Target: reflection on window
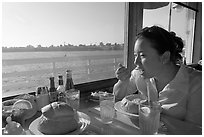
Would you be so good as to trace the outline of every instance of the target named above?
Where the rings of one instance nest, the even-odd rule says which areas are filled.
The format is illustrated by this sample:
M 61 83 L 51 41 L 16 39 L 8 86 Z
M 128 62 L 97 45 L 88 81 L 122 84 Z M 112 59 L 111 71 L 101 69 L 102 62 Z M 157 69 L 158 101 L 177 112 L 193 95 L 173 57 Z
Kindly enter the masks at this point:
M 73 74 L 73 79 L 75 84 L 111 78 L 115 77 L 114 73 L 118 63 L 124 63 L 124 25 L 125 3 L 118 2 L 114 3 L 109 2 L 105 3 L 79 3 L 49 2 L 51 3 L 24 2 L 8 3 L 4 2 L 2 5 L 3 38 L 2 57 L 2 82 L 3 96 L 25 93 L 35 91 L 37 86 L 49 86 L 49 76 L 55 76 L 55 86 L 58 87 L 58 74 L 64 75 L 64 81 L 66 69 L 71 69 Z
M 195 18 L 195 11 L 189 9 L 174 3 L 172 5 L 171 28 L 171 30 L 175 31 L 179 37 L 180 36 L 184 41 L 184 52 L 183 54 L 186 58 L 186 63 L 192 63 L 193 45 L 194 34 Z
M 182 54 L 186 59 L 186 63 L 192 63 L 193 43 L 194 36 L 195 16 L 195 11 L 189 9 L 175 3 L 168 3 L 168 4 L 159 2 L 160 3 L 146 3 L 147 6 L 148 4 L 148 8 L 147 9 L 144 5 L 143 20 L 143 27 L 155 25 L 161 26 L 167 30 L 176 32 L 176 34 L 184 40 L 184 50 Z
M 158 3 L 154 2 L 155 3 L 149 2 L 151 3 L 144 3 L 143 18 L 143 27 L 148 27 L 153 25 L 157 25 L 166 29 L 168 29 L 169 17 L 169 3 L 165 3 L 161 4 L 159 1 Z

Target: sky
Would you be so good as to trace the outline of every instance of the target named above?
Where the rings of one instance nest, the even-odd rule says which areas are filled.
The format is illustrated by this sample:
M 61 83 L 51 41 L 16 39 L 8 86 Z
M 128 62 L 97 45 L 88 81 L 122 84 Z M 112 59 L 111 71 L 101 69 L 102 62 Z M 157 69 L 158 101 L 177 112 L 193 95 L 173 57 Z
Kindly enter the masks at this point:
M 107 43 L 124 43 L 124 33 L 125 2 L 2 2 L 2 46 L 7 47 L 26 47 L 27 45 L 31 45 L 35 47 L 39 45 L 46 47 L 53 45 L 56 46 L 67 44 L 77 45 L 82 44 L 99 44 L 100 42 Z M 169 18 L 168 19 L 169 11 L 169 6 L 168 6 L 157 9 L 151 10 L 145 10 L 144 12 L 143 23 L 144 21 L 143 27 L 148 26 L 162 24 L 161 26 L 167 29 Z M 177 14 L 172 14 L 173 25 L 172 29 L 180 36 L 181 36 L 185 39 L 185 34 L 184 30 L 186 30 L 185 21 L 185 12 L 173 12 Z
M 35 47 L 38 45 L 44 46 L 43 47 L 52 45 L 69 44 L 77 45 L 82 44 L 97 44 L 100 42 L 109 43 L 124 43 L 124 25 L 125 3 L 123 2 L 84 2 L 76 2 L 78 3 L 70 2 L 2 2 L 2 45 L 8 47 L 24 47 L 28 45 L 31 45 Z

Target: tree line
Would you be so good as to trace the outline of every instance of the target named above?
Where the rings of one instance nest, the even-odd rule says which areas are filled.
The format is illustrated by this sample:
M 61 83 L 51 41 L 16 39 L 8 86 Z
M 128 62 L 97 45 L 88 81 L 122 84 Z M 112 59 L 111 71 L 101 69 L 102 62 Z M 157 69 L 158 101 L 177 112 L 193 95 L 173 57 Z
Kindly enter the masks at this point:
M 116 43 L 112 44 L 113 43 L 109 43 L 103 44 L 105 43 L 101 42 L 98 44 L 91 44 L 87 45 L 83 44 L 76 45 L 68 44 L 58 45 L 56 46 L 52 45 L 48 47 L 44 47 L 41 45 L 37 45 L 37 47 L 35 47 L 32 45 L 28 45 L 25 47 L 2 47 L 2 52 L 29 52 L 50 51 L 80 51 L 103 50 L 122 50 L 124 48 L 124 44 L 120 44 Z

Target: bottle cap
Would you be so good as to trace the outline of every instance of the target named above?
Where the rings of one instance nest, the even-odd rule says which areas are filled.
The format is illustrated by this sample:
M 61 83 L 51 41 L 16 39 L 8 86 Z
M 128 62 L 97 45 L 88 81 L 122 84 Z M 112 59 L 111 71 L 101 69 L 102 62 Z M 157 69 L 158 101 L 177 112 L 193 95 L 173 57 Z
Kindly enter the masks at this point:
M 67 70 L 66 73 L 71 73 L 73 71 L 71 70 Z
M 50 80 L 54 80 L 54 77 L 50 77 Z
M 41 94 L 42 88 L 41 87 L 37 87 L 36 95 L 37 93 L 37 95 Z

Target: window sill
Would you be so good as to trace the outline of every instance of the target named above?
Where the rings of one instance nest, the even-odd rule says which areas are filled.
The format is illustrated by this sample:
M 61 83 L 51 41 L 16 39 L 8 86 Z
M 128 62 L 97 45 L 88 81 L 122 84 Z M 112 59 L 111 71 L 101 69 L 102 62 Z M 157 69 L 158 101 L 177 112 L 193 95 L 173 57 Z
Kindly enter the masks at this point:
M 92 82 L 77 84 L 76 83 L 75 88 L 80 90 L 80 94 L 83 96 L 89 95 L 90 93 L 95 91 L 98 90 L 103 90 L 101 89 L 107 90 L 105 89 L 113 87 L 116 82 L 117 82 L 117 78 L 110 78 L 112 79 L 108 79 L 97 81 Z M 2 97 L 2 101 L 9 100 L 9 99 L 13 99 L 15 97 L 19 95 L 14 95 L 12 96 L 8 96 Z M 35 95 L 35 91 L 32 91 L 27 94 Z

